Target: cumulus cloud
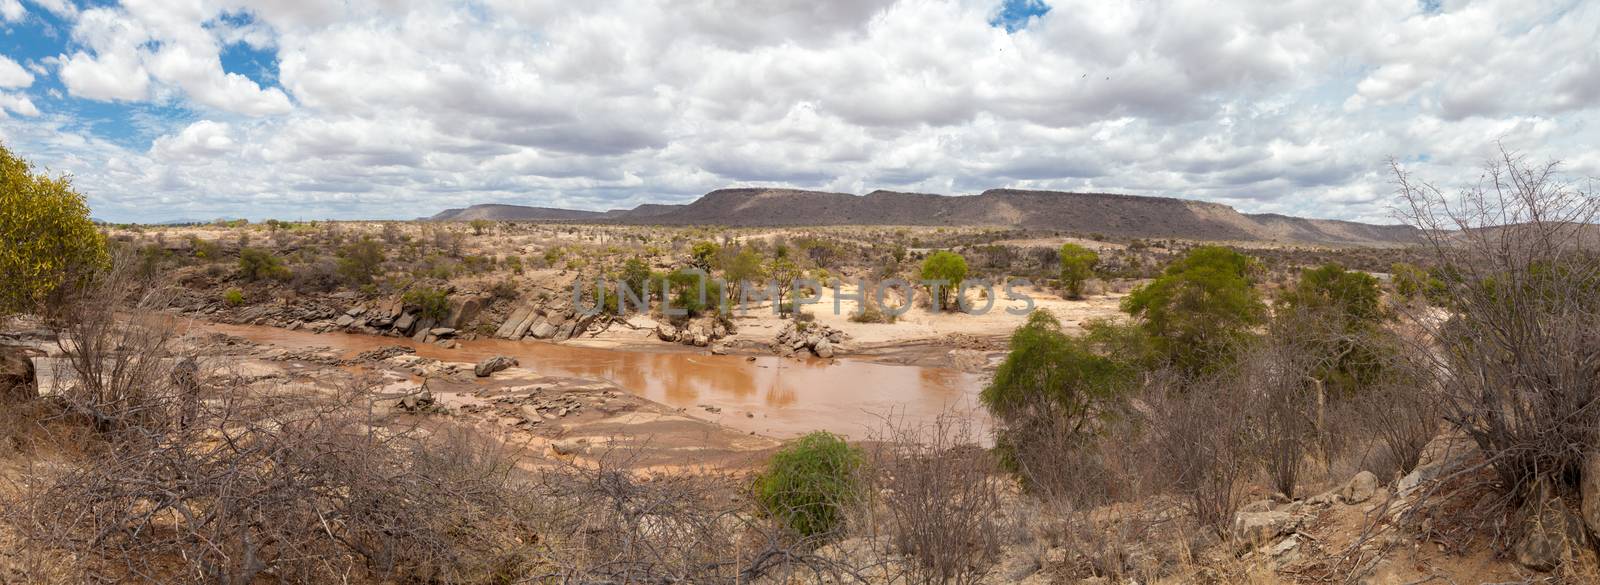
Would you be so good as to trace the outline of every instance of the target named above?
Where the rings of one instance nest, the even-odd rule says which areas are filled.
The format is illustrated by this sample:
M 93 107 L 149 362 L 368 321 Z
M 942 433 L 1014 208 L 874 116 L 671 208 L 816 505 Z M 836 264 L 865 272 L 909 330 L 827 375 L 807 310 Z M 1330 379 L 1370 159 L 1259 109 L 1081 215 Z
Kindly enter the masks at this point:
M 1586 138 L 1600 104 L 1600 53 L 1593 46 L 1600 4 L 1534 0 L 1459 0 L 1436 8 L 1392 1 L 1033 0 L 610 0 L 580 4 L 557 0 L 442 2 L 267 0 L 124 1 L 79 12 L 63 2 L 53 10 L 70 17 L 72 45 L 50 63 L 71 97 L 182 109 L 144 145 L 111 141 L 23 93 L 3 94 L 0 133 L 74 175 L 103 215 L 147 220 L 166 215 L 411 217 L 446 207 L 489 201 L 602 209 L 648 202 L 683 202 L 708 190 L 735 184 L 778 185 L 857 192 L 877 189 L 961 193 L 1002 186 L 1146 193 L 1222 201 L 1250 210 L 1381 221 L 1389 218 L 1384 160 L 1397 156 L 1440 178 L 1467 177 L 1497 140 L 1536 157 L 1568 157 L 1576 170 L 1600 165 L 1600 151 Z M 270 54 L 273 74 L 253 78 L 223 66 L 229 48 Z M 0 60 L 0 87 L 26 88 L 39 76 Z

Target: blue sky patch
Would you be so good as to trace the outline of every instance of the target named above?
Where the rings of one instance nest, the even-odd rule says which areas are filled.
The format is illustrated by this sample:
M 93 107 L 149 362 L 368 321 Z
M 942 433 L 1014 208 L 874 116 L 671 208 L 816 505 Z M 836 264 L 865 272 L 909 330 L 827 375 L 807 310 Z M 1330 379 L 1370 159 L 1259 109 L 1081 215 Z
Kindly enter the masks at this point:
M 1042 0 L 1003 0 L 997 13 L 989 22 L 991 26 L 1002 27 L 1009 33 L 1014 33 L 1027 27 L 1034 18 L 1041 17 L 1050 11 L 1051 7 Z

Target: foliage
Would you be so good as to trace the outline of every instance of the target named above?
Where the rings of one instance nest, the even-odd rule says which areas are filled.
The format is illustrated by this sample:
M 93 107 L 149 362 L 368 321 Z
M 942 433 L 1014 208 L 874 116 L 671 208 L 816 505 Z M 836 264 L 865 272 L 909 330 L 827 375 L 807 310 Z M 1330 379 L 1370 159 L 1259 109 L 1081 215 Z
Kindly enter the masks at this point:
M 1405 301 L 1410 301 L 1421 298 L 1437 304 L 1445 300 L 1445 286 L 1442 280 L 1417 266 L 1406 263 L 1394 263 L 1391 268 L 1391 278 L 1395 293 L 1399 298 Z
M 0 145 L 0 316 L 16 312 L 36 310 L 64 286 L 75 287 L 108 262 L 109 258 L 104 237 L 95 229 L 83 196 L 72 190 L 69 177 L 51 178 L 35 171 L 30 163 L 16 156 L 5 145 Z
M 418 287 L 408 291 L 401 297 L 404 305 L 415 310 L 420 317 L 433 319 L 437 321 L 448 317 L 450 309 L 446 291 L 427 287 Z
M 928 256 L 924 261 L 921 268 L 920 278 L 924 280 L 945 281 L 939 291 L 938 298 L 934 299 L 939 308 L 947 309 L 954 306 L 955 295 L 967 275 L 968 269 L 966 261 L 961 255 L 947 251 L 938 251 Z
M 839 436 L 823 431 L 816 431 L 797 440 L 775 453 L 769 462 L 766 470 L 757 479 L 754 487 L 756 499 L 768 513 L 779 519 L 795 533 L 808 537 L 831 533 L 841 528 L 845 518 L 845 509 L 859 494 L 860 489 L 858 473 L 862 463 L 862 454 Z
M 716 243 L 709 241 L 702 241 L 694 244 L 691 249 L 691 264 L 709 274 L 720 252 L 720 248 Z
M 361 285 L 370 283 L 374 277 L 381 272 L 381 265 L 386 260 L 381 243 L 369 237 L 364 237 L 359 240 L 345 246 L 340 250 L 338 268 L 339 274 L 352 284 Z
M 242 291 L 237 288 L 228 288 L 223 294 L 222 298 L 225 303 L 230 306 L 238 306 L 244 304 L 244 299 Z
M 1154 357 L 1189 373 L 1209 371 L 1230 361 L 1233 348 L 1250 336 L 1251 329 L 1262 322 L 1265 307 L 1254 288 L 1250 275 L 1253 263 L 1249 258 L 1228 248 L 1216 246 L 1197 247 L 1167 267 L 1163 274 L 1152 282 L 1134 289 L 1122 303 L 1123 311 L 1141 319 L 1140 326 L 1149 337 Z
M 492 221 L 481 219 L 474 219 L 469 222 L 469 225 L 475 235 L 481 236 L 493 225 Z
M 1068 298 L 1079 299 L 1083 297 L 1083 288 L 1086 281 L 1094 275 L 1094 270 L 1100 261 L 1097 253 L 1077 244 L 1067 243 L 1061 247 L 1058 255 L 1060 267 L 1060 279 Z
M 1004 464 L 1013 471 L 1028 476 L 1027 455 L 1018 452 L 1040 449 L 1034 442 L 1048 439 L 1052 449 L 1080 447 L 1098 431 L 1099 424 L 1114 412 L 1121 397 L 1132 384 L 1136 371 L 1132 365 L 1116 357 L 1097 354 L 1096 340 L 1089 337 L 1074 338 L 1063 332 L 1059 320 L 1048 311 L 1040 309 L 1030 314 L 1027 322 L 1013 333 L 1010 344 L 1011 351 L 996 371 L 993 379 L 980 395 L 980 400 L 998 422 L 997 443 Z
M 730 289 L 737 292 L 739 282 L 758 282 L 765 278 L 766 271 L 759 253 L 747 247 L 739 250 L 726 264 L 724 268 L 724 277 L 731 284 Z
M 217 260 L 221 255 L 221 250 L 217 243 L 213 241 L 203 239 L 197 236 L 189 236 L 189 242 L 193 257 L 203 260 L 212 261 Z
M 292 277 L 290 270 L 284 265 L 282 259 L 266 250 L 255 248 L 245 248 L 240 251 L 239 258 L 239 271 L 241 276 L 248 281 L 253 281 L 267 279 L 286 280 Z
M 1346 270 L 1338 264 L 1329 264 L 1304 271 L 1295 287 L 1280 297 L 1273 325 L 1279 335 L 1296 337 L 1300 342 L 1300 350 L 1317 363 L 1308 374 L 1333 389 L 1348 394 L 1373 384 L 1381 373 L 1378 338 L 1382 333 L 1379 326 L 1385 317 L 1380 302 L 1380 293 L 1377 278 L 1362 272 Z

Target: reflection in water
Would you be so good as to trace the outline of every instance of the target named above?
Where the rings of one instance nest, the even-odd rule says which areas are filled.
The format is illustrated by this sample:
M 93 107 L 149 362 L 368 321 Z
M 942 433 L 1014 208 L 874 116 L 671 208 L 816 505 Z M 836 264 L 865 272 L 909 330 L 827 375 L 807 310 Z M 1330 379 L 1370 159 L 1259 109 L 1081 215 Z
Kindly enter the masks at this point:
M 978 375 L 952 370 L 851 361 L 798 360 L 767 356 L 754 358 L 691 353 L 606 350 L 545 343 L 496 340 L 461 341 L 461 349 L 449 350 L 405 339 L 341 333 L 317 334 L 266 327 L 198 323 L 196 327 L 290 348 L 329 347 L 351 355 L 389 345 L 413 346 L 421 356 L 456 362 L 475 362 L 498 354 L 516 357 L 523 367 L 543 375 L 606 379 L 633 393 L 745 431 L 783 438 L 821 429 L 861 438 L 891 412 L 910 421 L 929 420 L 947 410 L 973 413 L 981 430 L 988 426 L 977 406 L 976 397 L 982 383 Z M 698 408 L 704 404 L 722 409 L 719 415 Z

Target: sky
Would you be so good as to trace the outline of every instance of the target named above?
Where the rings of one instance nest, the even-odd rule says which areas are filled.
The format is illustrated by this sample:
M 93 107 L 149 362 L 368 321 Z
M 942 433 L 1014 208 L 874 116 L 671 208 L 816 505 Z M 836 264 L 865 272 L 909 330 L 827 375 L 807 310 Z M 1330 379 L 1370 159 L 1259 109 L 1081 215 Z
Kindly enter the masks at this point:
M 709 190 L 733 186 L 781 186 L 858 193 L 879 189 L 957 194 L 1007 187 L 1160 195 L 1221 202 L 1245 211 L 1394 223 L 1390 158 L 1449 189 L 1473 183 L 1482 164 L 1502 146 L 1538 161 L 1559 159 L 1570 178 L 1600 177 L 1600 2 L 1577 0 L 1085 0 L 438 0 L 0 0 L 0 142 L 52 174 L 69 174 L 99 220 L 148 222 L 184 219 L 409 219 L 475 203 L 505 203 L 598 210 L 690 201 Z

